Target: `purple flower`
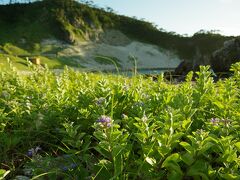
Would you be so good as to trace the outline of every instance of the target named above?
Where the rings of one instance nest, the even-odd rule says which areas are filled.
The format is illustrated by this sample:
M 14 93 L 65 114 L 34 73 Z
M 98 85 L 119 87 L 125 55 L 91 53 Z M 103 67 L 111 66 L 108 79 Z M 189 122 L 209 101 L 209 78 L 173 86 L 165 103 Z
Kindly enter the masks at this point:
M 68 167 L 64 166 L 60 168 L 64 171 L 67 171 L 68 169 Z
M 100 117 L 97 121 L 97 122 L 104 123 L 110 123 L 111 122 L 111 118 L 107 116 L 104 115 Z
M 63 166 L 59 167 L 63 170 L 61 171 L 67 171 L 71 169 L 75 169 L 77 166 L 77 164 L 76 163 L 70 163 L 72 164 L 65 166 Z
M 100 98 L 97 100 L 96 99 L 96 104 L 99 106 L 103 104 L 104 103 L 106 99 L 102 97 Z
M 27 153 L 28 158 L 29 157 L 34 157 L 32 156 L 36 154 L 35 153 L 34 148 L 32 148 L 28 150 Z
M 221 121 L 217 118 L 212 118 L 210 121 L 212 124 L 216 126 L 217 125 L 219 125 L 217 124 Z
M 40 146 L 35 147 L 37 148 L 32 148 L 27 151 L 27 155 L 28 157 L 32 157 L 36 155 L 38 152 L 42 150 Z
M 72 168 L 70 169 L 74 169 L 78 166 L 77 165 L 76 163 L 71 163 L 70 167 Z
M 102 125 L 104 126 L 102 127 L 111 127 L 111 125 L 112 119 L 110 117 L 103 115 L 96 121 L 99 123 Z
M 72 157 L 71 156 L 67 154 L 66 154 L 62 156 L 64 159 L 68 159 Z

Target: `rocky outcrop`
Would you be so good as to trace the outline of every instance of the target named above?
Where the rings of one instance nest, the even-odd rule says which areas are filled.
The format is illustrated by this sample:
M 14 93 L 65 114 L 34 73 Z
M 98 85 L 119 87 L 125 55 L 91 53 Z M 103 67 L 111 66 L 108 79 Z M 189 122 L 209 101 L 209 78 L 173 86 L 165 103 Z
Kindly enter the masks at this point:
M 176 69 L 175 68 L 174 74 L 178 75 L 179 76 L 184 76 L 190 71 L 193 69 L 193 63 L 188 61 L 182 61 Z
M 223 47 L 213 53 L 211 59 L 211 63 L 212 69 L 216 72 L 228 72 L 232 64 L 237 62 L 240 61 L 240 38 L 236 38 L 225 42 Z
M 232 64 L 237 62 L 240 61 L 240 38 L 236 38 L 231 40 L 225 41 L 223 47 L 215 51 L 210 55 L 212 56 L 206 55 L 202 55 L 198 49 L 196 52 L 196 54 L 192 61 L 184 61 L 181 63 L 179 65 L 175 70 L 174 75 L 178 77 L 180 80 L 185 78 L 185 77 L 189 71 L 198 71 L 200 65 L 211 65 L 212 69 L 215 73 L 220 74 L 223 72 L 228 72 Z
M 195 72 L 199 70 L 199 66 L 202 65 L 207 65 L 209 62 L 209 57 L 206 55 L 201 54 L 201 53 L 199 49 L 200 48 L 196 48 L 196 50 L 194 58 L 191 60 L 185 60 L 181 62 L 175 70 L 173 74 L 177 79 L 179 81 L 184 81 L 186 76 L 190 71 L 194 71 Z

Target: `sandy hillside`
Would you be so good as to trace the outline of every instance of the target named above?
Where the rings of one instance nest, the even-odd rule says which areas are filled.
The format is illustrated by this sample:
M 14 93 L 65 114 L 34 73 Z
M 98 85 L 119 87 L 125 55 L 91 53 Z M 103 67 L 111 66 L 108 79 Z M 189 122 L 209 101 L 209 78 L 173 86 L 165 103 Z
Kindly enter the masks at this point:
M 160 49 L 156 46 L 139 42 L 137 41 L 132 41 L 119 31 L 112 30 L 99 36 L 99 38 L 95 41 L 81 42 L 76 45 L 69 45 L 65 44 L 52 40 L 45 41 L 42 43 L 49 44 L 54 44 L 63 47 L 63 50 L 58 55 L 63 56 L 72 57 L 76 61 L 87 68 L 99 70 L 109 69 L 113 69 L 115 68 L 113 64 L 110 60 L 105 60 L 104 59 L 105 63 L 99 63 L 99 61 L 96 61 L 96 57 L 103 56 L 108 58 L 103 59 L 115 58 L 118 62 L 124 69 L 128 69 L 133 67 L 133 61 L 130 57 L 135 57 L 137 61 L 138 68 L 176 68 L 181 61 L 175 54 L 171 52 L 166 50 Z

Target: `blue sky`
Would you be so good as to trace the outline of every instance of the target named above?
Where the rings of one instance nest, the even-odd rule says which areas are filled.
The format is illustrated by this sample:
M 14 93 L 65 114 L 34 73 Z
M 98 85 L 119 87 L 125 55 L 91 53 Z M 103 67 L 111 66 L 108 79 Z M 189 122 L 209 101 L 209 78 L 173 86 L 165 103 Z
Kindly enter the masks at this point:
M 131 16 L 135 16 L 139 18 L 143 18 L 158 25 L 159 28 L 163 28 L 168 31 L 173 31 L 179 34 L 187 34 L 191 35 L 200 30 L 200 29 L 209 30 L 220 30 L 220 34 L 231 35 L 240 35 L 240 0 L 93 0 L 94 3 L 101 7 L 104 7 L 108 6 L 112 8 L 119 14 Z

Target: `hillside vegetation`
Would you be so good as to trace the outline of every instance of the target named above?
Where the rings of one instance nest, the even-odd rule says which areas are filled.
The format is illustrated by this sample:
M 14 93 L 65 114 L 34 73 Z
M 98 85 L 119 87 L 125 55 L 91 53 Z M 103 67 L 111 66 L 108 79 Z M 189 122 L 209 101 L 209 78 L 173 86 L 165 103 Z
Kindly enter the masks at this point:
M 11 68 L 7 71 L 1 69 L 0 80 L 0 121 L 0 178 L 8 173 L 8 179 L 20 179 L 23 174 L 25 179 L 145 179 L 240 179 L 239 167 L 240 143 L 239 137 L 240 123 L 240 101 L 239 97 L 240 87 L 240 63 L 232 65 L 233 74 L 231 78 L 214 83 L 209 67 L 201 67 L 195 83 L 191 81 L 193 73 L 188 74 L 186 82 L 177 85 L 166 82 L 162 76 L 155 81 L 138 76 L 130 78 L 121 76 L 76 72 L 67 68 L 61 73 L 57 75 L 47 69 L 32 67 L 31 75 L 23 75 Z
M 215 50 L 221 47 L 224 41 L 233 37 L 227 37 L 211 32 L 200 31 L 191 37 L 186 37 L 159 29 L 151 23 L 129 17 L 118 15 L 112 12 L 107 12 L 106 10 L 93 7 L 70 0 L 45 0 L 27 4 L 22 4 L 0 5 L 0 52 L 10 55 L 27 55 L 32 54 L 36 55 L 57 54 L 64 47 L 52 45 L 45 45 L 41 42 L 45 39 L 56 39 L 63 42 L 74 45 L 78 44 L 79 42 L 90 41 L 95 42 L 98 38 L 99 32 L 104 32 L 109 29 L 115 29 L 120 31 L 126 35 L 130 39 L 158 46 L 163 51 L 167 50 L 176 54 L 180 59 L 192 61 L 200 53 L 202 58 L 205 55 L 209 55 Z M 60 67 L 65 64 L 76 66 L 76 63 L 68 62 L 71 61 L 60 57 L 48 57 L 53 63 L 50 67 Z

